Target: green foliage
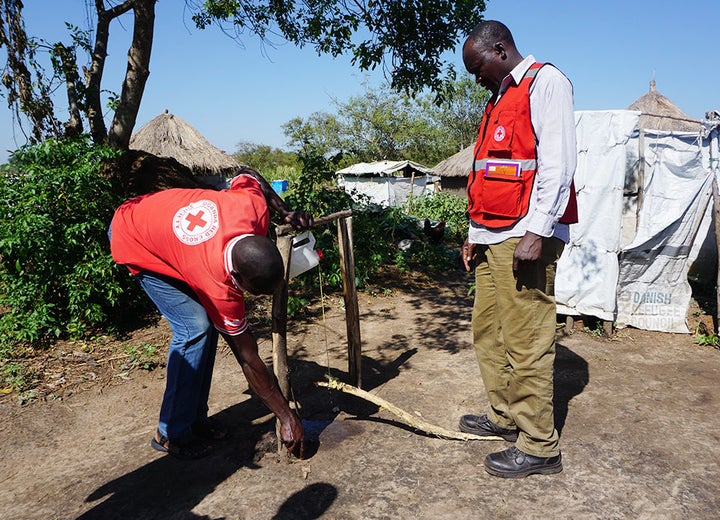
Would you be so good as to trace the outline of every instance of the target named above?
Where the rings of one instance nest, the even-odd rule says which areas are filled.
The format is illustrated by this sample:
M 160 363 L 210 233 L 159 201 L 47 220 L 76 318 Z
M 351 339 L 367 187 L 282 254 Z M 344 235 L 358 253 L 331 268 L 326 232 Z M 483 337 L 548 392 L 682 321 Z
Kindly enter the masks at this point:
M 319 54 L 352 55 L 352 62 L 362 70 L 373 70 L 379 65 L 390 71 L 393 87 L 407 92 L 418 92 L 427 87 L 437 92 L 442 91 L 444 77 L 453 77 L 454 69 L 447 59 L 448 51 L 455 51 L 461 39 L 481 20 L 485 5 L 484 0 L 392 0 L 369 2 L 338 2 L 330 0 L 316 0 L 312 2 L 296 2 L 289 0 L 257 1 L 240 0 L 198 0 L 189 2 L 195 9 L 193 19 L 198 27 L 204 28 L 215 23 L 233 25 L 224 29 L 239 38 L 248 32 L 264 38 L 269 34 L 278 35 L 299 46 L 312 45 Z
M 324 112 L 315 112 L 306 119 L 296 117 L 282 125 L 284 135 L 289 138 L 290 146 L 298 150 L 302 153 L 306 151 L 325 156 L 336 156 L 346 154 L 352 155 L 354 147 L 346 135 L 345 127 L 346 123 L 334 115 Z M 337 106 L 339 102 L 332 102 Z
M 306 309 L 309 303 L 309 300 L 303 297 L 289 296 L 287 306 L 287 315 L 289 318 L 293 318 L 301 314 L 304 309 Z
M 431 270 L 446 270 L 457 263 L 458 255 L 457 249 L 454 249 L 444 244 L 435 244 L 421 240 L 415 240 L 410 243 L 410 248 L 403 250 L 399 248 L 395 254 L 394 263 L 401 271 L 409 271 L 415 269 L 420 271 Z
M 330 159 L 319 153 L 315 149 L 309 148 L 298 155 L 302 166 L 302 170 L 297 182 L 291 185 L 287 198 L 288 203 L 295 208 L 306 208 L 312 211 L 316 217 L 347 209 L 351 207 L 352 201 L 349 195 L 335 187 L 335 178 L 336 164 Z
M 269 146 L 247 142 L 240 142 L 233 157 L 241 163 L 246 165 L 260 172 L 266 180 L 270 181 L 280 179 L 296 180 L 299 176 L 301 165 L 299 160 L 297 154 Z
M 306 119 L 294 118 L 282 126 L 291 147 L 302 151 L 309 145 L 317 152 L 326 156 L 333 155 L 344 158 L 337 163 L 339 167 L 362 161 L 369 162 L 383 159 L 396 160 L 406 159 L 429 165 L 434 165 L 474 142 L 477 135 L 477 128 L 489 94 L 466 77 L 462 80 L 449 84 L 449 93 L 439 106 L 430 95 L 411 96 L 407 94 L 394 92 L 386 85 L 376 89 L 367 88 L 363 95 L 351 97 L 348 101 L 333 100 L 338 114 L 318 112 L 312 114 Z
M 334 169 L 333 162 L 316 153 L 310 152 L 302 156 L 304 167 L 299 183 L 287 196 L 288 204 L 297 209 L 310 208 L 316 217 L 347 209 L 352 209 L 352 226 L 356 282 L 357 286 L 362 288 L 370 284 L 381 269 L 386 266 L 396 266 L 403 270 L 444 270 L 456 268 L 458 255 L 454 236 L 446 236 L 446 241 L 432 242 L 423 234 L 422 221 L 415 215 L 407 215 L 406 208 L 395 206 L 385 207 L 364 202 L 356 202 L 347 194 L 334 186 Z M 324 287 L 342 289 L 342 282 L 336 225 L 313 228 L 317 247 L 322 253 L 321 267 Z M 422 218 L 443 219 L 450 223 L 449 227 L 460 226 L 464 215 L 464 207 L 461 199 L 453 200 L 444 194 L 420 204 Z M 312 270 L 293 279 L 292 287 L 298 291 L 311 291 L 317 288 L 318 278 L 316 271 Z M 398 246 L 404 240 L 411 240 L 411 247 L 402 251 Z
M 148 343 L 144 343 L 138 346 L 129 345 L 124 348 L 125 353 L 129 356 L 129 360 L 121 366 L 124 369 L 136 368 L 147 371 L 152 370 L 160 364 L 160 356 L 156 347 Z
M 696 328 L 695 333 L 695 339 L 698 345 L 703 346 L 709 346 L 720 349 L 720 337 L 713 333 L 708 331 L 704 324 L 701 321 Z
M 447 91 L 440 104 L 434 104 L 427 108 L 430 112 L 429 116 L 436 125 L 443 129 L 446 134 L 448 142 L 452 143 L 456 146 L 455 153 L 474 143 L 477 139 L 479 125 L 485 108 L 490 97 L 491 93 L 477 84 L 473 76 L 465 74 L 459 80 L 447 84 Z
M 591 336 L 596 337 L 601 337 L 605 336 L 605 332 L 602 320 L 597 320 L 594 325 L 594 329 L 589 325 L 582 328 L 583 331 Z
M 80 336 L 114 316 L 113 308 L 128 301 L 124 289 L 130 285 L 128 272 L 114 263 L 109 252 L 107 231 L 114 209 L 121 201 L 112 182 L 97 174 L 103 162 L 112 159 L 117 153 L 105 147 L 94 147 L 87 137 L 70 140 L 47 140 L 38 145 L 21 148 L 11 156 L 9 164 L 0 167 L 0 303 L 0 345 L 7 346 L 22 342 L 40 343 L 51 338 Z
M 29 389 L 32 385 L 36 375 L 32 368 L 28 364 L 17 361 L 8 361 L 0 366 L 0 391 L 11 391 L 19 393 Z
M 467 231 L 469 223 L 467 215 L 467 200 L 447 192 L 440 191 L 419 197 L 414 197 L 409 200 L 408 205 L 408 213 L 415 215 L 418 219 L 423 220 L 426 218 L 436 221 L 446 221 L 446 229 L 445 233 L 446 239 L 458 243 L 462 241 L 467 235 Z

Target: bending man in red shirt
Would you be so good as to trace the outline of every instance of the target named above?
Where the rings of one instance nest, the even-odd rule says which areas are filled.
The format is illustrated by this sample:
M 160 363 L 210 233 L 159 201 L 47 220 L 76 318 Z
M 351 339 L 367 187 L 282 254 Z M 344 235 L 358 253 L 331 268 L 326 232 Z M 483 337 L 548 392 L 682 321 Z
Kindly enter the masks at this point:
M 168 356 L 166 387 L 161 407 L 157 430 L 151 442 L 152 447 L 180 458 L 197 458 L 207 455 L 211 449 L 209 441 L 222 439 L 226 433 L 222 426 L 208 419 L 208 399 L 219 333 L 225 338 L 241 366 L 250 387 L 279 419 L 281 439 L 292 453 L 301 450 L 304 432 L 299 419 L 290 408 L 258 354 L 258 347 L 246 321 L 243 293 L 272 294 L 284 275 L 282 258 L 274 243 L 267 237 L 270 207 L 298 230 L 312 226 L 312 218 L 308 213 L 293 211 L 255 170 L 242 168 L 226 190 L 198 189 L 170 189 L 130 199 L 116 210 L 111 227 L 111 253 L 117 263 L 126 265 L 170 324 L 172 335 Z

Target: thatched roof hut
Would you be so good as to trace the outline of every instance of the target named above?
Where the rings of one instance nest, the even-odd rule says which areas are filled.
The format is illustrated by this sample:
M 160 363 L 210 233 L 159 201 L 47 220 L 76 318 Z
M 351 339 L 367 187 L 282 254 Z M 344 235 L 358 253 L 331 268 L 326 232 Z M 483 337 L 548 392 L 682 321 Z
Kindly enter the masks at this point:
M 640 111 L 641 115 L 638 125 L 640 129 L 683 132 L 697 132 L 701 131 L 702 127 L 700 120 L 694 119 L 683 112 L 669 99 L 656 90 L 656 83 L 654 79 L 650 83 L 649 92 L 639 98 L 627 108 L 630 110 Z
M 442 190 L 451 192 L 464 198 L 467 179 L 472 166 L 475 143 L 474 143 L 459 152 L 440 162 L 433 168 L 435 175 L 440 176 L 440 185 Z
M 208 142 L 199 132 L 183 119 L 166 111 L 162 114 L 156 117 L 131 136 L 130 149 L 144 151 L 160 157 L 171 157 L 191 169 L 195 175 L 204 176 L 226 176 L 238 169 L 240 165 L 237 160 Z
M 444 160 L 437 164 L 433 169 L 436 175 L 443 177 L 467 177 L 471 169 L 473 157 L 473 152 L 475 144 L 474 143 L 459 152 Z

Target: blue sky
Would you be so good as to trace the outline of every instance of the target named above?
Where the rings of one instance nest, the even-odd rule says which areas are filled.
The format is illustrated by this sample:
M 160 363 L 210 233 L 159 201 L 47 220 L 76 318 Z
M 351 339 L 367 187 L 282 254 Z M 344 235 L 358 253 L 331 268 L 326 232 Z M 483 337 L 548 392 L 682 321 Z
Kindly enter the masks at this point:
M 668 0 L 598 0 L 591 2 L 572 0 L 489 0 L 484 18 L 502 20 L 512 30 L 521 53 L 554 63 L 574 82 L 576 110 L 624 109 L 648 90 L 650 81 L 655 78 L 658 91 L 668 97 L 691 117 L 703 118 L 706 111 L 720 108 L 720 48 L 717 37 L 720 25 L 720 0 L 696 0 L 688 3 Z M 166 109 L 192 124 L 214 145 L 232 154 L 239 142 L 248 141 L 282 148 L 287 143 L 280 126 L 295 116 L 306 117 L 317 111 L 333 111 L 332 98 L 344 100 L 364 92 L 364 81 L 376 86 L 383 78 L 380 70 L 367 74 L 352 67 L 348 58 L 317 57 L 311 49 L 298 49 L 287 44 L 263 49 L 257 39 L 245 38 L 242 47 L 215 28 L 196 30 L 181 0 L 159 0 L 156 10 L 156 27 L 150 74 L 137 123 L 136 130 Z M 82 26 L 85 18 L 84 0 L 24 0 L 28 33 L 57 40 L 65 35 L 65 20 Z M 125 68 L 127 46 L 131 36 L 131 18 L 111 25 L 111 45 L 103 88 L 119 92 Z M 9 111 L 0 106 L 0 163 L 25 139 L 14 131 Z M 459 71 L 464 72 L 459 49 L 450 56 Z

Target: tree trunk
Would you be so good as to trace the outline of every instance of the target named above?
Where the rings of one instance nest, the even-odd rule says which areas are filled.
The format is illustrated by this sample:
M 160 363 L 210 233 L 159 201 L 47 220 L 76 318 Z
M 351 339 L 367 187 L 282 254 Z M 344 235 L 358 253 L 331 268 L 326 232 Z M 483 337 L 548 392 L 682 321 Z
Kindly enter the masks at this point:
M 90 132 L 94 143 L 98 144 L 105 143 L 107 139 L 107 129 L 103 117 L 101 94 L 101 84 L 107 52 L 109 33 L 109 26 L 112 20 L 133 9 L 133 0 L 128 0 L 110 9 L 105 10 L 103 0 L 95 0 L 97 16 L 96 37 L 90 69 L 85 71 L 86 77 L 87 92 L 86 96 L 87 108 L 86 114 L 89 122 Z
M 78 86 L 80 80 L 76 64 L 76 54 L 73 47 L 68 48 L 61 43 L 57 43 L 54 49 L 61 62 L 62 71 L 65 81 L 68 101 L 69 119 L 65 124 L 65 137 L 79 136 L 83 131 L 83 124 L 79 107 Z
M 112 147 L 124 150 L 128 149 L 131 135 L 135 124 L 146 82 L 149 75 L 149 67 L 153 38 L 155 11 L 156 0 L 136 0 L 132 2 L 134 14 L 134 23 L 133 40 L 128 53 L 128 65 L 120 97 L 119 104 L 108 134 L 108 142 Z

